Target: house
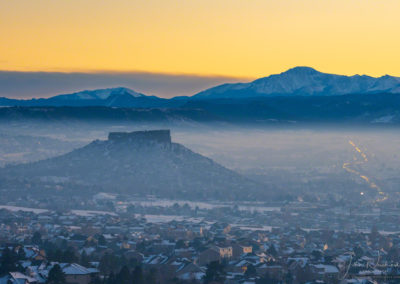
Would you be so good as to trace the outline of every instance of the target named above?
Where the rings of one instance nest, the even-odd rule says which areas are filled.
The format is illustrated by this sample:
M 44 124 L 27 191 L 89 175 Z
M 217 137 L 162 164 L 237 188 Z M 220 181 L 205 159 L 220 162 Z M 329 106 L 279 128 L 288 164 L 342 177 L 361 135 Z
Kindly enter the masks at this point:
M 38 283 L 43 283 L 42 280 L 46 280 L 48 276 L 50 271 L 54 266 L 54 265 L 59 264 L 65 276 L 66 283 L 71 284 L 89 284 L 94 276 L 100 272 L 94 268 L 87 268 L 75 263 L 61 263 L 53 262 L 51 263 L 43 263 L 38 266 L 31 266 L 27 268 L 27 271 L 30 271 L 30 275 L 35 278 Z
M 233 255 L 233 251 L 231 246 L 227 247 L 224 247 L 212 246 L 199 254 L 198 260 L 198 264 L 201 265 L 205 265 L 213 261 L 218 261 L 227 260 L 231 259 Z
M 332 265 L 318 264 L 314 265 L 311 265 L 311 268 L 314 274 L 315 279 L 323 280 L 327 283 L 337 283 L 339 275 L 339 271 L 336 266 Z
M 232 250 L 233 256 L 231 256 L 235 259 L 237 259 L 243 254 L 253 253 L 252 252 L 252 246 L 247 246 L 239 244 L 233 244 L 232 246 Z
M 256 267 L 257 273 L 260 275 L 264 275 L 268 274 L 271 277 L 275 279 L 280 279 L 283 277 L 285 270 L 282 265 L 269 265 L 265 263 L 262 264 Z
M 35 284 L 39 282 L 34 278 L 28 276 L 19 272 L 9 272 L 8 274 L 0 278 L 0 284 Z
M 66 279 L 66 283 L 73 284 L 89 284 L 91 281 L 93 276 L 99 272 L 97 269 L 89 268 L 87 268 L 75 263 L 70 264 L 66 263 L 61 263 L 60 265 L 63 272 L 64 272 Z

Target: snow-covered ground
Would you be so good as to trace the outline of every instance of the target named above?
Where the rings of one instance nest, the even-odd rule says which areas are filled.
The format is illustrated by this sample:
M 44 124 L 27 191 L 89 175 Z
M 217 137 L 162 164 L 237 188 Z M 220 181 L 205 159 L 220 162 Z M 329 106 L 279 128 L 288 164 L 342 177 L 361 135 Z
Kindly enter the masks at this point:
M 49 211 L 45 209 L 30 208 L 24 207 L 12 206 L 4 205 L 0 205 L 0 209 L 3 209 L 8 210 L 14 212 L 22 211 L 25 212 L 31 212 L 37 214 L 39 214 L 44 213 Z
M 117 214 L 113 212 L 106 211 L 102 211 L 86 210 L 71 210 L 71 213 L 75 215 L 89 217 L 87 216 L 102 215 L 106 215 L 117 216 Z

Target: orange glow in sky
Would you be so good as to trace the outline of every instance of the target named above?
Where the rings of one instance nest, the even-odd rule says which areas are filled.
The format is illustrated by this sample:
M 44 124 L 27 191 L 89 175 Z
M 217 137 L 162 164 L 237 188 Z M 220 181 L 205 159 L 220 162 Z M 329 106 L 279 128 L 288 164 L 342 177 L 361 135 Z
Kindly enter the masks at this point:
M 395 0 L 177 0 L 4 0 L 0 2 L 0 70 L 44 71 L 137 71 L 209 75 L 220 75 L 253 78 L 281 72 L 294 66 L 311 66 L 323 72 L 353 75 L 357 73 L 377 76 L 388 74 L 400 76 L 400 19 L 400 1 Z

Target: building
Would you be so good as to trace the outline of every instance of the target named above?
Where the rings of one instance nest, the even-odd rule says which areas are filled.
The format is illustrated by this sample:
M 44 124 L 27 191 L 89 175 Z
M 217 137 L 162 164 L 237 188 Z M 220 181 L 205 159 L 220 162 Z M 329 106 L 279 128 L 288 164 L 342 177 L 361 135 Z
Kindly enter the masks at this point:
M 212 246 L 199 254 L 198 263 L 200 265 L 205 265 L 213 261 L 219 261 L 227 260 L 231 259 L 233 255 L 233 251 L 231 246 L 227 247 L 224 247 Z

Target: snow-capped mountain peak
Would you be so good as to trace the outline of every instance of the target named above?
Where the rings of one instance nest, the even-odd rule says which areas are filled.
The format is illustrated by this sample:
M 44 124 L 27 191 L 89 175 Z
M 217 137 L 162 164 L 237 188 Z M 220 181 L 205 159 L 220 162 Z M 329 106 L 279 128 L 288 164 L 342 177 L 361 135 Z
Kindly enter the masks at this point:
M 137 92 L 128 88 L 122 87 L 117 87 L 115 88 L 100 89 L 92 90 L 85 90 L 83 91 L 70 94 L 66 94 L 60 95 L 53 97 L 54 98 L 66 100 L 105 100 L 113 96 L 125 95 L 129 95 L 136 98 L 145 96 L 145 95 Z
M 196 94 L 194 97 L 198 99 L 205 98 L 211 99 L 214 98 L 242 98 L 272 96 L 292 96 L 296 95 L 303 96 L 328 96 L 352 94 L 385 93 L 400 93 L 400 77 L 384 76 L 377 78 L 364 75 L 358 75 L 350 76 L 322 73 L 310 67 L 305 67 L 301 66 L 292 68 L 284 72 L 255 80 L 254 82 L 235 84 L 226 84 L 214 87 Z
M 303 66 L 299 66 L 292 68 L 287 70 L 287 71 L 280 73 L 283 74 L 291 74 L 296 75 L 305 74 L 309 75 L 311 74 L 322 73 L 318 71 L 311 67 Z

